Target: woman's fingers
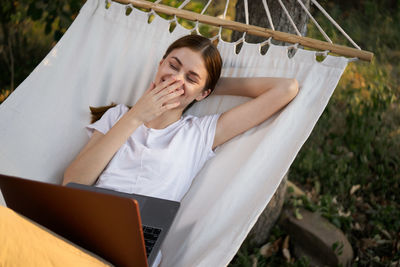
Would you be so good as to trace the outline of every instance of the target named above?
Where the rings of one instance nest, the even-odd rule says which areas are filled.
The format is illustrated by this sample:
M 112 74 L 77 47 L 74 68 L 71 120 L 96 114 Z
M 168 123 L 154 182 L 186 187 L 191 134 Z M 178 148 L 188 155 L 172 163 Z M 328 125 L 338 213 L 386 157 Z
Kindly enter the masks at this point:
M 145 93 L 147 93 L 151 91 L 155 88 L 155 83 L 152 81 L 149 86 L 146 90 Z
M 182 89 L 178 89 L 180 90 L 176 90 L 171 93 L 164 95 L 161 97 L 160 97 L 158 101 L 162 103 L 165 103 L 172 99 L 176 98 L 177 97 L 178 97 L 184 93 L 184 90 Z
M 180 103 L 179 101 L 177 102 L 176 102 L 164 105 L 161 107 L 161 111 L 164 112 L 167 110 L 177 107 L 181 104 Z
M 141 121 L 146 122 L 151 120 L 165 112 L 165 111 L 179 106 L 180 104 L 177 98 L 184 93 L 184 89 L 177 89 L 184 83 L 181 81 L 176 81 L 175 77 L 171 77 L 166 80 L 162 82 L 157 85 L 152 81 L 145 93 L 136 103 L 134 107 L 132 112 L 136 114 Z
M 157 94 L 165 88 L 167 87 L 176 81 L 176 78 L 174 77 L 169 77 L 169 78 L 162 82 L 157 85 L 154 91 L 154 94 Z
M 160 91 L 158 94 L 156 94 L 158 100 L 164 97 L 165 96 L 170 94 L 176 91 L 177 91 L 178 88 L 182 86 L 183 82 L 184 81 L 178 81 L 174 83 Z

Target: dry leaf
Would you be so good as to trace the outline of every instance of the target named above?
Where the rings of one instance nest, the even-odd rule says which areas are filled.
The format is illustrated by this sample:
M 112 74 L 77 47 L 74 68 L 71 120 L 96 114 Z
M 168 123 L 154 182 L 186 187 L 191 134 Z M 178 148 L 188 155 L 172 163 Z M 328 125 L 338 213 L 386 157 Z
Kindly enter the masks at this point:
M 257 267 L 258 263 L 258 258 L 254 255 L 253 254 L 249 257 L 252 259 L 252 267 Z
M 384 229 L 379 228 L 380 232 L 384 235 L 389 239 L 392 239 L 392 237 L 389 232 Z
M 261 247 L 259 253 L 260 251 L 260 254 L 266 258 L 267 258 L 273 255 L 274 253 L 274 247 L 270 242 L 266 244 Z
M 374 261 L 379 262 L 381 261 L 380 257 L 378 256 L 376 256 L 372 258 Z
M 376 247 L 377 245 L 376 241 L 374 239 L 368 238 L 362 238 L 361 241 L 362 244 L 361 245 L 362 249 L 364 250 L 370 247 Z
M 352 188 L 351 186 L 350 195 L 354 194 L 354 192 L 358 190 L 361 186 L 360 184 L 356 184 L 358 185 L 353 185 Z
M 281 242 L 281 238 L 277 240 L 273 242 L 274 243 L 269 242 L 261 247 L 259 252 L 263 257 L 267 258 L 271 256 L 276 253 L 279 249 L 279 246 Z
M 291 194 L 295 196 L 295 197 L 299 197 L 305 195 L 304 191 L 295 185 L 295 184 L 288 180 L 287 182 L 288 184 L 288 188 L 291 187 L 293 191 L 293 192 L 289 193 Z
M 288 249 L 289 247 L 289 237 L 290 239 L 289 235 L 287 235 L 284 240 L 282 247 L 283 248 L 284 248 Z
M 342 207 L 340 207 L 338 211 L 338 214 L 341 216 L 345 217 L 349 217 L 351 214 L 351 212 L 349 211 L 345 213 L 342 211 Z
M 282 251 L 282 252 L 284 256 L 284 257 L 288 263 L 291 261 L 290 251 L 288 249 L 284 248 Z
M 287 262 L 290 262 L 291 260 L 291 258 L 289 248 L 289 235 L 287 235 L 284 240 L 282 247 L 282 252 Z
M 280 237 L 280 238 L 273 242 L 274 250 L 275 252 L 279 251 L 279 248 L 282 242 L 282 237 Z
M 390 240 L 379 239 L 381 240 L 376 240 L 376 242 L 378 245 L 387 244 L 392 244 L 392 241 Z

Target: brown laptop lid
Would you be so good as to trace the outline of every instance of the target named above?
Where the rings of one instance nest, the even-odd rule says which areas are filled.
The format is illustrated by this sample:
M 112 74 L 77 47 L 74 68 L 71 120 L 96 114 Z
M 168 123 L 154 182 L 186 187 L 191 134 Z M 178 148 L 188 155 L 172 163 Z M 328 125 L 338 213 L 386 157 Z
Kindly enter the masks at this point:
M 3 195 L 8 207 L 42 225 L 82 247 L 96 254 L 117 266 L 148 266 L 147 261 L 138 204 L 136 200 L 117 196 L 51 184 L 8 176 L 0 175 L 0 185 Z

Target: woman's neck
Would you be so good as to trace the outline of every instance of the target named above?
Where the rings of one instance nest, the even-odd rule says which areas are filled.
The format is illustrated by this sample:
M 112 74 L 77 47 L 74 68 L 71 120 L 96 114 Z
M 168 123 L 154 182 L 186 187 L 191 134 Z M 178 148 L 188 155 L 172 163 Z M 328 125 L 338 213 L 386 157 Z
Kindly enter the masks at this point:
M 148 122 L 144 123 L 144 125 L 148 128 L 159 129 L 163 129 L 167 127 L 181 118 L 183 110 L 179 109 L 174 109 L 167 111 L 162 114 L 154 119 Z

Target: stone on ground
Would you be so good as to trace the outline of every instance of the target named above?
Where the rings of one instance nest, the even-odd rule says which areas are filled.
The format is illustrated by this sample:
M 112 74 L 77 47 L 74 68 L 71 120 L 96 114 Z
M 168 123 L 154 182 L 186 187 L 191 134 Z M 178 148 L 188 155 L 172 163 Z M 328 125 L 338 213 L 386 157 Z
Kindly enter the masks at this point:
M 353 256 L 353 251 L 349 242 L 343 232 L 317 213 L 311 212 L 302 208 L 299 209 L 302 219 L 300 220 L 296 218 L 293 208 L 283 208 L 279 221 L 279 224 L 290 236 L 291 243 L 293 244 L 293 251 L 298 260 L 302 255 L 308 258 L 311 266 L 350 266 Z

